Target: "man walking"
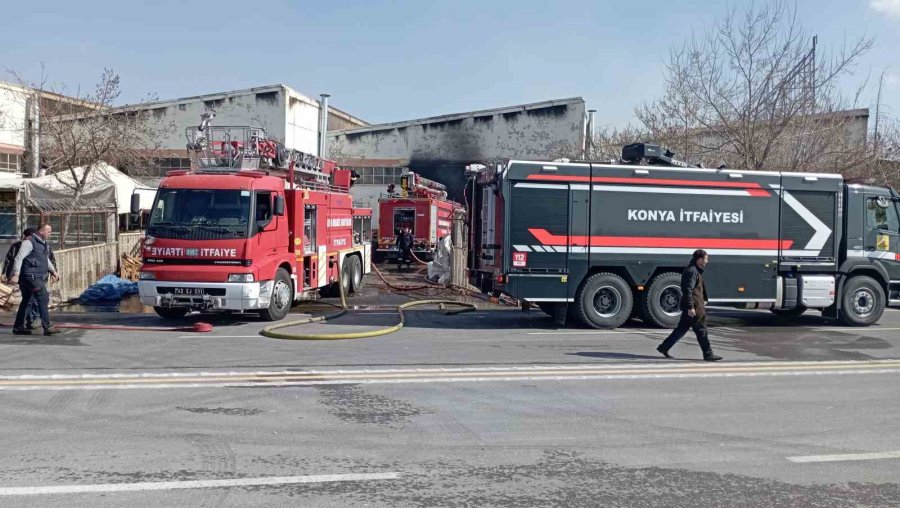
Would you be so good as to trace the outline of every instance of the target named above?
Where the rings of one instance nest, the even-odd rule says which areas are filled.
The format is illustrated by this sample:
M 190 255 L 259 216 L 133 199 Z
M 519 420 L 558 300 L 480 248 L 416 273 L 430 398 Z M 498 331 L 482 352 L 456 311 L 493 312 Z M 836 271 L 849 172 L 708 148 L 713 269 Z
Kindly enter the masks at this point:
M 18 282 L 22 296 L 22 300 L 17 313 L 13 329 L 13 334 L 24 335 L 31 335 L 31 330 L 24 327 L 27 312 L 32 301 L 36 301 L 41 321 L 44 328 L 44 335 L 55 335 L 61 331 L 51 325 L 49 314 L 49 292 L 47 288 L 51 275 L 54 280 L 59 280 L 58 274 L 50 258 L 51 252 L 48 242 L 52 229 L 49 224 L 42 224 L 29 240 L 24 240 L 15 259 L 10 281 L 14 283 Z
M 402 268 L 404 261 L 409 269 L 412 261 L 412 254 L 411 250 L 413 246 L 414 240 L 409 228 L 402 227 L 396 241 L 396 245 L 398 248 L 398 255 L 397 260 L 399 272 Z
M 681 287 L 682 296 L 681 300 L 682 314 L 679 324 L 656 350 L 667 358 L 672 358 L 669 354 L 669 350 L 692 328 L 703 353 L 704 361 L 718 361 L 723 359 L 713 353 L 708 337 L 706 322 L 705 303 L 708 299 L 705 284 L 703 278 L 703 273 L 709 261 L 707 253 L 703 250 L 697 250 L 693 253 L 690 265 L 682 272 Z
M 6 255 L 2 271 L 5 281 L 11 282 L 15 260 L 23 242 L 30 239 L 35 229 L 30 227 L 23 230 L 21 240 L 11 245 Z M 28 329 L 32 329 L 36 326 L 39 316 L 37 302 L 33 298 L 28 310 L 25 326 Z M 51 254 L 51 262 L 52 260 L 52 252 Z

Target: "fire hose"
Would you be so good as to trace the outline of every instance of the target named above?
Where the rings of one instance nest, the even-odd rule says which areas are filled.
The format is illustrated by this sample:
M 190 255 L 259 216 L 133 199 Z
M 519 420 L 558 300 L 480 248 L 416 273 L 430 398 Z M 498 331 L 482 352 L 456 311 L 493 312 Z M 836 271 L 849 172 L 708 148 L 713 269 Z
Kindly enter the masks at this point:
M 279 331 L 283 329 L 312 323 L 329 321 L 349 313 L 343 281 L 339 276 L 338 284 L 341 306 L 341 310 L 320 316 L 316 316 L 272 325 L 263 329 L 260 334 L 269 338 L 289 340 L 338 340 L 367 338 L 381 336 L 396 332 L 403 328 L 405 324 L 405 310 L 413 307 L 427 305 L 438 305 L 440 310 L 445 310 L 445 315 L 452 315 L 477 310 L 477 305 L 453 300 L 437 299 L 419 300 L 405 303 L 397 306 L 398 321 L 395 325 L 368 331 L 324 334 L 291 333 Z M 400 290 L 412 290 L 420 287 L 393 286 L 386 281 L 378 269 L 372 265 L 375 272 L 389 287 L 404 288 Z M 446 306 L 460 306 L 460 310 L 446 310 Z M 338 273 L 342 275 L 342 262 L 338 263 Z M 422 290 L 432 286 L 421 286 Z

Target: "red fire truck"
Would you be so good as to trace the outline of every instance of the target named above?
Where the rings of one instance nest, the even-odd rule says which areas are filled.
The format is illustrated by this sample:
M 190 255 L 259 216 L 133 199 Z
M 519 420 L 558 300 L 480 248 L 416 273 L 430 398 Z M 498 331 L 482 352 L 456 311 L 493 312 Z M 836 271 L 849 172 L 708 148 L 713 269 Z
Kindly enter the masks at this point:
M 363 276 L 370 271 L 371 209 L 354 208 L 349 191 L 354 173 L 338 168 L 333 162 L 290 149 L 268 137 L 264 129 L 255 127 L 211 127 L 207 116 L 199 127 L 186 129 L 193 170 L 170 172 L 158 188 L 142 248 L 143 264 L 138 286 L 141 302 L 154 307 L 160 317 L 178 318 L 193 310 L 207 311 L 258 312 L 266 321 L 284 319 L 295 301 L 314 297 L 321 290 L 335 292 L 339 280 L 349 294 L 362 288 Z
M 448 200 L 446 189 L 444 185 L 411 172 L 406 172 L 401 177 L 400 189 L 396 189 L 394 184 L 389 184 L 387 194 L 383 194 L 379 200 L 378 242 L 377 251 L 380 258 L 395 259 L 399 252 L 394 241 L 402 228 L 407 227 L 411 229 L 414 240 L 413 252 L 420 258 L 432 258 L 439 239 L 450 234 L 453 211 L 462 207 L 458 203 Z

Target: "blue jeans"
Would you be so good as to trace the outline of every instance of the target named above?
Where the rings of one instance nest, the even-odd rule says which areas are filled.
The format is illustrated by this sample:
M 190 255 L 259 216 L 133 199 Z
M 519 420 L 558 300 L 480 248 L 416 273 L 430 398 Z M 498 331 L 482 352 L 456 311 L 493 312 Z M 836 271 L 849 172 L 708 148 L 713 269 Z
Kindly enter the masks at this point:
M 32 299 L 29 305 L 27 313 L 26 321 L 26 325 L 30 325 L 34 323 L 39 322 L 40 318 L 39 313 L 39 305 L 37 299 Z

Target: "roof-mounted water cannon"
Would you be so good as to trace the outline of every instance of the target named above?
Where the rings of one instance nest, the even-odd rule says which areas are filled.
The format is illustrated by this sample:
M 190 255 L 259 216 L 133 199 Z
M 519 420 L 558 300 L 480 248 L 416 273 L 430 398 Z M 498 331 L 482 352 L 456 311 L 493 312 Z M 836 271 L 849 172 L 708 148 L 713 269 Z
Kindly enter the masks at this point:
M 622 148 L 622 163 L 626 164 L 647 165 L 656 165 L 673 166 L 687 168 L 700 167 L 674 158 L 675 153 L 668 149 L 656 144 L 646 143 L 636 143 L 627 145 Z

